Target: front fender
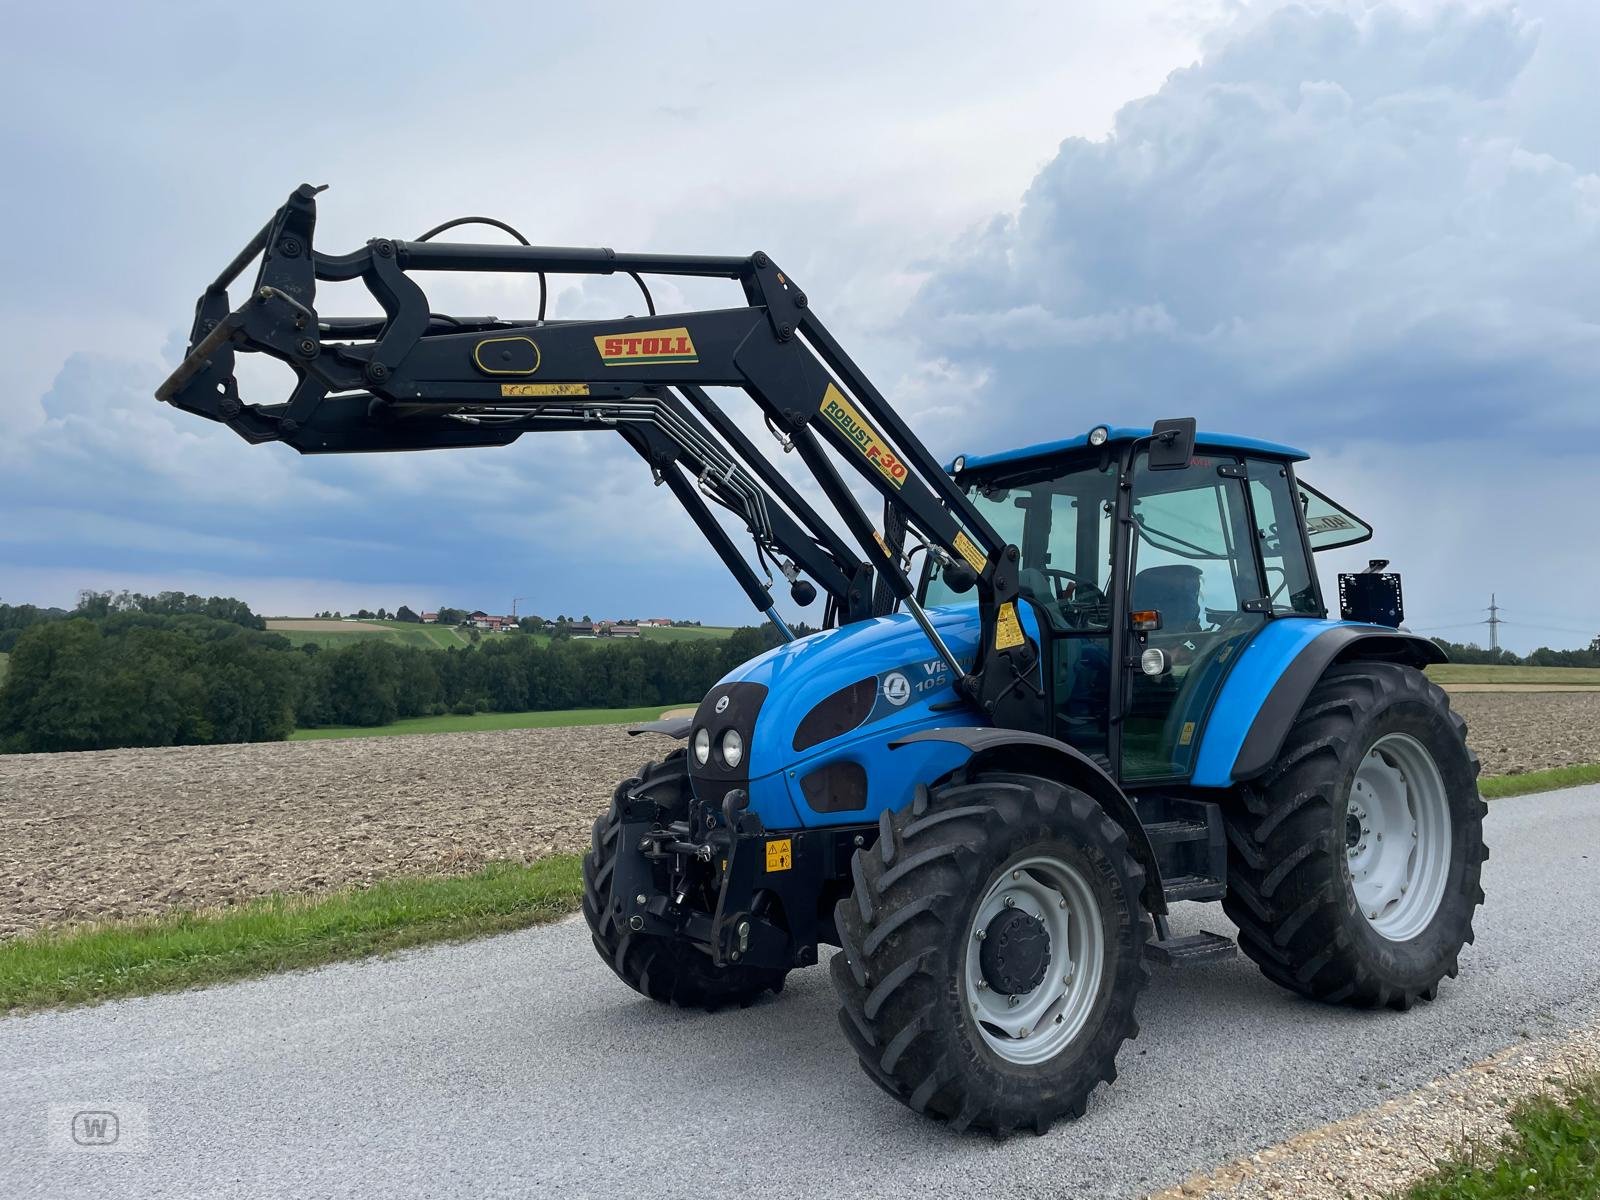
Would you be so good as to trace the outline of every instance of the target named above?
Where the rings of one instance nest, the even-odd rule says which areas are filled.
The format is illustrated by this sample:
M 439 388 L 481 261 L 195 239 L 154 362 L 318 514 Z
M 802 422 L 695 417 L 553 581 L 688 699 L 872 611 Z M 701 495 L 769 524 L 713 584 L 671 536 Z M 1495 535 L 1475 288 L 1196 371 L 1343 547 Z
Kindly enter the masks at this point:
M 1244 649 L 1217 697 L 1202 740 L 1191 782 L 1194 786 L 1224 788 L 1264 773 L 1276 760 L 1289 729 L 1316 683 L 1333 663 L 1363 658 L 1400 662 L 1419 667 L 1448 660 L 1443 651 L 1430 639 L 1384 626 L 1306 618 L 1281 618 L 1270 621 Z
M 1131 851 L 1146 871 L 1143 900 L 1151 914 L 1164 914 L 1168 911 L 1163 880 L 1155 850 L 1135 807 L 1113 778 L 1097 763 L 1081 751 L 1056 739 L 1026 731 L 988 727 L 946 727 L 917 731 L 889 743 L 890 751 L 918 742 L 949 742 L 966 748 L 972 755 L 964 765 L 972 770 L 986 766 L 1049 778 L 1085 791 L 1128 833 Z

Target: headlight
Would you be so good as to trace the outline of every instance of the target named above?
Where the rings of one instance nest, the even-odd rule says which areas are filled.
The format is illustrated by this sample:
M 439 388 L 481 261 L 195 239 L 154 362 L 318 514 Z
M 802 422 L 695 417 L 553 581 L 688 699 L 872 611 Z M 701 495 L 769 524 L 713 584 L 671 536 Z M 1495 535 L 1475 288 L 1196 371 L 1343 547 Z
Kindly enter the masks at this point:
M 695 758 L 698 764 L 705 765 L 708 761 L 710 753 L 710 738 L 709 731 L 703 727 L 694 734 L 693 747 Z
M 1165 674 L 1170 668 L 1170 658 L 1163 649 L 1151 647 L 1143 651 L 1140 662 L 1143 673 L 1153 677 Z
M 737 768 L 742 761 L 743 753 L 743 747 L 742 736 L 735 730 L 730 729 L 723 736 L 721 742 L 721 754 L 723 761 L 728 768 Z
M 1104 445 L 1107 441 L 1109 437 L 1109 431 L 1107 427 L 1103 426 L 1097 426 L 1088 433 L 1088 442 L 1090 446 L 1097 447 Z

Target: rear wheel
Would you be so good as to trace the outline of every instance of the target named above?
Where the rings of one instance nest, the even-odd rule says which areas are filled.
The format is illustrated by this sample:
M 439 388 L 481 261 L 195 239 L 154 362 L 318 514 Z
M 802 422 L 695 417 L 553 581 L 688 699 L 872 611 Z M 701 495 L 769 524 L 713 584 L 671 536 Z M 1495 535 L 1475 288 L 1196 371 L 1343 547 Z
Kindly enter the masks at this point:
M 1003 1134 L 1024 1126 L 1042 1133 L 1056 1118 L 1081 1116 L 1093 1088 L 1116 1077 L 1115 1056 L 1125 1040 L 1137 1034 L 1134 1003 L 1149 974 L 1141 958 L 1149 924 L 1140 899 L 1144 872 L 1128 851 L 1127 835 L 1087 794 L 1048 779 L 995 772 L 919 791 L 911 807 L 882 816 L 878 843 L 854 855 L 854 891 L 835 911 L 843 948 L 830 964 L 844 1027 L 868 1075 L 891 1094 L 925 1116 Z
M 1240 946 L 1268 977 L 1292 990 L 1324 1001 L 1402 1009 L 1435 997 L 1441 977 L 1457 975 L 1460 948 L 1473 940 L 1473 912 L 1481 901 L 1482 819 L 1487 809 L 1477 794 L 1478 761 L 1465 743 L 1466 724 L 1450 709 L 1445 693 L 1414 668 L 1391 663 L 1364 662 L 1335 666 L 1320 680 L 1295 721 L 1276 764 L 1262 782 L 1245 787 L 1242 806 L 1228 814 L 1230 861 L 1226 910 L 1241 930 Z
M 591 847 L 581 863 L 584 888 L 582 907 L 597 952 L 618 977 L 641 994 L 663 1003 L 711 1010 L 731 1005 L 747 1006 L 764 992 L 781 992 L 786 971 L 714 965 L 708 953 L 693 942 L 629 930 L 620 918 L 627 906 L 612 893 L 617 856 L 628 850 L 621 845 L 621 805 L 630 793 L 648 789 L 659 803 L 688 805 L 689 789 L 684 753 L 680 748 L 660 763 L 647 764 L 616 788 L 608 811 L 594 822 Z

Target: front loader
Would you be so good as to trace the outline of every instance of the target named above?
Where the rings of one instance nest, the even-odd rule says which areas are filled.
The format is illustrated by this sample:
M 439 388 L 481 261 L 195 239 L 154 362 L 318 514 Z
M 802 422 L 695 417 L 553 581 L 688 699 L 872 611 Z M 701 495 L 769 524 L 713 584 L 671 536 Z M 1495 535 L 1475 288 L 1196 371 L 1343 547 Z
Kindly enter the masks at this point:
M 774 992 L 829 945 L 842 1026 L 869 1077 L 918 1113 L 999 1134 L 1080 1115 L 1097 1084 L 1111 1081 L 1152 963 L 1189 967 L 1236 951 L 1222 934 L 1171 935 L 1172 903 L 1221 900 L 1245 953 L 1275 982 L 1311 998 L 1361 1007 L 1407 1008 L 1454 975 L 1479 902 L 1483 807 L 1463 723 L 1421 669 L 1444 658 L 1436 644 L 1403 631 L 1400 579 L 1381 567 L 1339 577 L 1339 618 L 1329 617 L 1312 554 L 1367 539 L 1371 528 L 1298 478 L 1299 450 L 1250 437 L 1197 432 L 1192 418 L 1118 427 L 940 463 L 821 323 L 803 290 L 767 256 L 689 257 L 526 245 L 497 245 L 434 240 L 457 221 L 411 241 L 380 238 L 342 256 L 315 249 L 316 188 L 301 186 L 199 299 L 188 353 L 157 397 L 260 442 L 281 441 L 305 454 L 503 447 L 534 431 L 614 430 L 640 455 L 785 641 L 720 680 L 690 717 L 635 728 L 684 743 L 617 786 L 584 861 L 584 913 L 602 960 L 628 985 L 656 1001 L 714 1009 Z M 525 319 L 440 315 L 417 280 L 432 271 L 521 272 L 541 279 L 539 314 Z M 574 322 L 546 316 L 546 274 L 631 274 L 648 314 Z M 796 454 L 831 512 L 813 506 L 720 406 L 723 393 L 744 392 L 783 451 Z M 658 314 L 644 277 L 661 275 L 725 279 L 739 288 L 726 309 Z M 263 353 L 291 366 L 298 382 L 285 400 L 259 404 L 239 395 L 237 354 Z M 317 311 L 318 282 L 361 280 L 384 315 L 340 318 Z M 795 639 L 773 601 L 775 573 L 799 607 L 821 602 L 821 632 Z M 259 257 L 253 286 L 236 308 L 227 289 Z M 880 523 L 856 499 L 863 485 L 883 500 Z M 750 536 L 748 555 L 717 509 Z

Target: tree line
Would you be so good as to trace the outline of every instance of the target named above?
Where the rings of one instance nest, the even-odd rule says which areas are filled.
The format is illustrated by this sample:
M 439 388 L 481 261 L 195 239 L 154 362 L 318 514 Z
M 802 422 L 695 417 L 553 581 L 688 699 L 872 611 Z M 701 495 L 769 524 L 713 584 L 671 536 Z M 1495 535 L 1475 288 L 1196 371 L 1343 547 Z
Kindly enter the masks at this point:
M 1454 663 L 1534 666 L 1539 667 L 1600 667 L 1600 635 L 1596 635 L 1585 649 L 1556 649 L 1541 647 L 1521 656 L 1507 650 L 1483 648 L 1474 643 L 1456 643 L 1440 638 L 1433 638 Z
M 623 707 L 695 701 L 728 671 L 773 643 L 771 630 L 742 629 L 723 639 L 602 643 L 524 638 L 493 639 L 472 647 L 433 650 L 364 637 L 340 648 L 296 647 L 237 600 L 86 592 L 72 613 L 0 605 L 0 630 L 13 632 L 8 675 L 0 689 L 0 752 L 33 752 L 282 740 L 298 726 L 387 724 L 401 718 L 453 713 Z

